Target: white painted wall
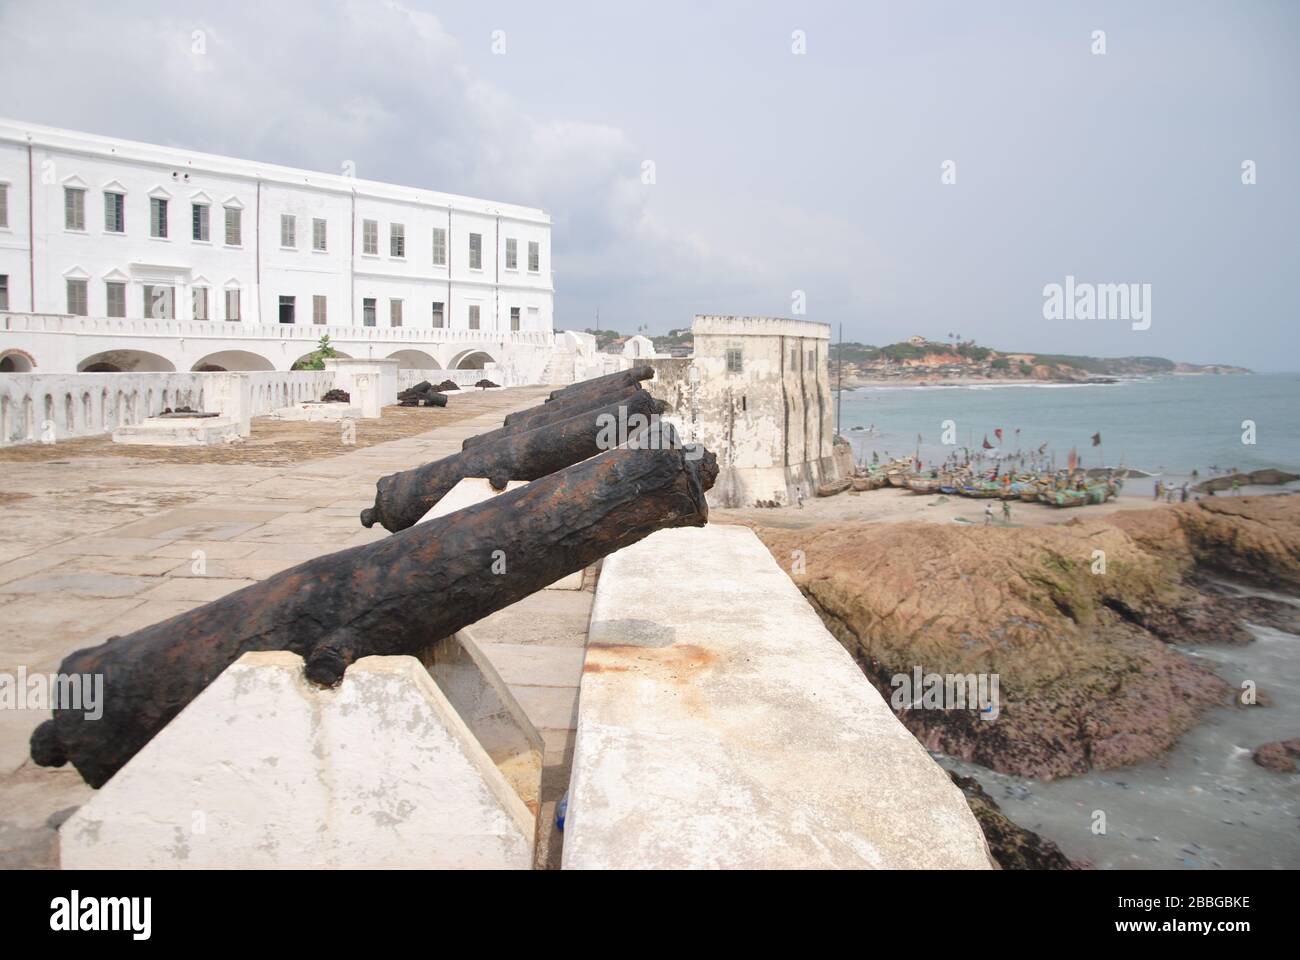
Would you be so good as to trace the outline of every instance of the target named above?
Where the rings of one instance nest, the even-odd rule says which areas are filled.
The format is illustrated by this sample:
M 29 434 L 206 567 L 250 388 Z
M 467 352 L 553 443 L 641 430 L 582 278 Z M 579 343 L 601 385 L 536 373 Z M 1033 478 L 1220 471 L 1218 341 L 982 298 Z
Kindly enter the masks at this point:
M 375 299 L 375 330 L 392 327 L 391 301 L 401 300 L 401 332 L 413 334 L 408 350 L 438 344 L 443 333 L 464 332 L 466 349 L 444 359 L 448 364 L 463 361 L 475 345 L 502 364 L 512 344 L 510 308 L 519 309 L 519 332 L 549 338 L 554 320 L 549 216 L 540 210 L 370 181 L 0 120 L 0 186 L 7 194 L 8 219 L 0 228 L 0 274 L 8 279 L 8 311 L 56 315 L 69 313 L 66 280 L 86 280 L 89 318 L 108 317 L 107 281 L 125 282 L 127 319 L 158 319 L 144 301 L 145 284 L 173 287 L 175 321 L 194 320 L 193 291 L 207 290 L 207 327 L 225 324 L 225 290 L 239 290 L 242 326 L 279 326 L 279 297 L 294 297 L 295 327 L 313 327 L 313 296 L 325 297 L 326 328 L 363 327 L 365 299 Z M 61 347 L 42 340 L 18 344 L 8 330 L 0 330 L 0 351 L 25 349 L 45 372 L 73 372 Z M 65 188 L 84 189 L 84 227 L 70 230 L 65 220 Z M 125 231 L 106 230 L 104 192 L 124 195 Z M 156 197 L 168 201 L 168 237 L 150 236 L 150 200 Z M 192 205 L 208 206 L 208 240 L 193 238 Z M 239 243 L 226 244 L 225 208 L 241 210 Z M 433 227 L 447 230 L 447 264 L 433 263 Z M 389 239 L 393 223 L 404 226 L 405 255 L 394 257 Z M 378 225 L 378 251 L 365 253 L 364 224 L 371 219 Z M 482 266 L 469 267 L 469 234 L 482 237 Z M 312 219 L 325 220 L 326 250 L 314 249 Z M 517 268 L 507 269 L 503 255 L 508 238 L 518 240 Z M 295 218 L 294 244 L 282 244 L 281 215 Z M 539 243 L 538 271 L 528 270 L 528 241 Z M 444 303 L 444 329 L 434 330 L 432 303 Z M 479 331 L 469 331 L 469 305 L 479 305 Z M 527 366 L 539 376 L 546 358 Z M 281 357 L 271 357 L 268 366 L 279 369 Z

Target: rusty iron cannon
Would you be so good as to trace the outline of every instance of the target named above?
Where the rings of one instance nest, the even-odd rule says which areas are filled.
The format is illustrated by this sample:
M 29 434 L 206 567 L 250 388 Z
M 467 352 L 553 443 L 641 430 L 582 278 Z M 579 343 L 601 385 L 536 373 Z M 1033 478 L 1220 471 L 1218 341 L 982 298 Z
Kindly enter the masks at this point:
M 475 445 L 485 437 L 533 429 L 568 418 L 590 410 L 628 398 L 642 389 L 638 384 L 610 388 L 603 392 L 576 397 L 570 400 L 547 401 L 541 404 L 507 415 L 503 421 L 503 427 L 489 433 L 468 438 L 466 446 Z
M 393 533 L 414 525 L 464 477 L 486 477 L 495 490 L 503 490 L 510 480 L 535 480 L 618 445 L 629 437 L 620 437 L 618 443 L 609 443 L 607 425 L 611 416 L 615 422 L 631 422 L 639 415 L 641 428 L 649 426 L 652 416 L 662 412 L 665 405 L 641 390 L 623 400 L 535 429 L 505 436 L 417 468 L 386 476 L 378 481 L 374 505 L 361 511 L 361 523 L 369 528 L 377 522 Z
M 642 381 L 650 379 L 654 376 L 654 369 L 648 366 L 640 366 L 576 383 L 553 391 L 543 403 L 548 404 L 573 401 L 611 393 L 627 388 L 637 388 Z M 508 414 L 502 422 L 506 425 L 511 425 L 529 417 L 537 408 Z
M 90 786 L 100 787 L 231 664 L 249 651 L 288 650 L 304 657 L 306 678 L 325 687 L 339 682 L 349 664 L 366 655 L 419 655 L 434 642 L 660 529 L 707 523 L 706 493 L 718 475 L 715 457 L 699 447 L 616 449 L 504 494 L 376 542 L 318 557 L 194 610 L 66 657 L 61 674 L 103 676 L 102 716 L 89 720 L 81 710 L 60 709 L 32 733 L 31 758 L 42 767 L 72 763 Z
M 637 386 L 627 386 L 613 389 L 608 392 L 576 399 L 570 402 L 560 402 L 544 403 L 520 412 L 529 415 L 494 430 L 466 438 L 461 448 L 466 449 L 517 434 L 547 426 L 585 413 L 624 402 L 633 397 L 648 392 Z
M 443 392 L 428 381 L 424 380 L 398 393 L 397 398 L 400 406 L 428 406 L 445 407 L 447 403 L 447 398 Z

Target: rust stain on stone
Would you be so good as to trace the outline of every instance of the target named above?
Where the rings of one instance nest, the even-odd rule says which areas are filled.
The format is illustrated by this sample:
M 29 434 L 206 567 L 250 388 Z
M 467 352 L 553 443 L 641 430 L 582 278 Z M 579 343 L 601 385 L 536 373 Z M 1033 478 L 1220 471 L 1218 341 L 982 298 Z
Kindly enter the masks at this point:
M 680 644 L 663 647 L 649 647 L 634 645 L 594 645 L 590 647 L 583 669 L 584 673 L 617 673 L 632 672 L 663 675 L 668 679 L 683 682 L 691 679 L 701 671 L 710 668 L 719 658 L 715 655 L 697 644 Z

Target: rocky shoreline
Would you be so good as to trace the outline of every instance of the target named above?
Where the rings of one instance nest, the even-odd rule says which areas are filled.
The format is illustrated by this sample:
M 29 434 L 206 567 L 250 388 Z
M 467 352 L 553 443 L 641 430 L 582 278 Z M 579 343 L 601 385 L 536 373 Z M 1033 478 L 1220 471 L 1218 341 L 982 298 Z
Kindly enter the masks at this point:
M 1179 652 L 1179 644 L 1250 643 L 1245 621 L 1300 633 L 1296 606 L 1279 599 L 1238 594 L 1225 580 L 1290 594 L 1300 591 L 1300 495 L 1208 499 L 1171 508 L 1123 510 L 1105 516 L 1031 528 L 964 527 L 915 522 L 876 524 L 858 521 L 796 530 L 756 529 L 773 554 L 792 577 L 884 697 L 892 698 L 895 678 L 919 669 L 938 675 L 998 675 L 1000 704 L 992 723 L 975 709 L 927 709 L 925 704 L 894 704 L 900 719 L 928 748 L 1005 773 L 1048 780 L 1159 758 L 1212 707 L 1269 702 L 1266 689 L 1253 701 L 1204 666 Z

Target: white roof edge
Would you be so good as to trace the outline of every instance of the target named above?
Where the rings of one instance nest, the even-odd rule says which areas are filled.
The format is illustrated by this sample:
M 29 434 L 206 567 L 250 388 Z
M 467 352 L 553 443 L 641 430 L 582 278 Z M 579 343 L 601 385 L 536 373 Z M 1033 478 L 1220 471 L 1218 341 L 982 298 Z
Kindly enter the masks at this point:
M 355 191 L 362 196 L 459 210 L 549 225 L 551 217 L 542 209 L 463 196 L 417 187 L 411 187 L 255 161 L 23 122 L 0 117 L 0 141 L 34 145 L 193 170 L 201 170 L 215 174 L 343 192 Z

